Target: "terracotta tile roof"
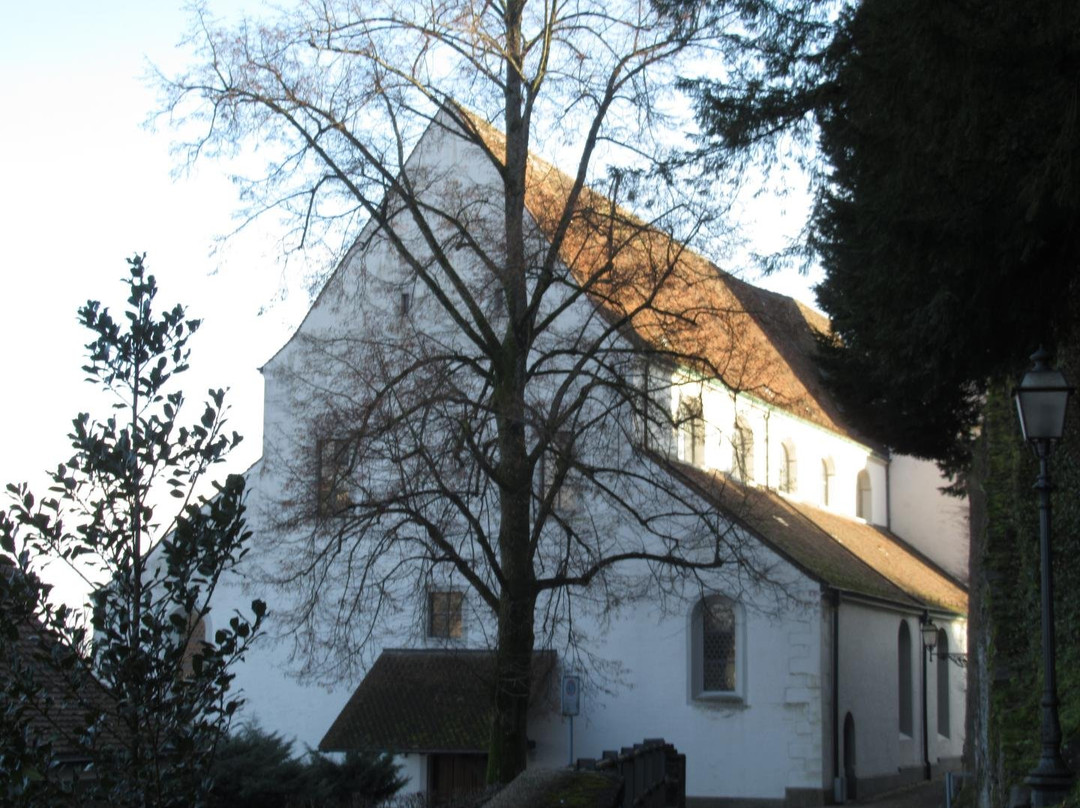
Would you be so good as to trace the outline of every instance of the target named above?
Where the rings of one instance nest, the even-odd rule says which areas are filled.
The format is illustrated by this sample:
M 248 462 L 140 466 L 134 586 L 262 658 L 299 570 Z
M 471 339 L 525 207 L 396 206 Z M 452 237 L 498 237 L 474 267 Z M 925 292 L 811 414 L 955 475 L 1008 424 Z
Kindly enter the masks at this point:
M 726 475 L 707 472 L 685 464 L 662 461 L 676 474 L 714 501 L 720 511 L 751 531 L 767 545 L 816 580 L 836 589 L 918 608 L 935 608 L 962 615 L 967 614 L 968 598 L 965 588 L 933 563 L 886 530 L 803 503 L 788 499 L 771 490 L 744 486 L 729 479 Z
M 826 317 L 790 297 L 759 289 L 724 272 L 708 260 L 592 190 L 584 188 L 574 207 L 558 256 L 610 319 L 626 321 L 626 332 L 681 359 L 694 357 L 705 376 L 720 378 L 730 389 L 746 392 L 816 424 L 867 443 L 844 423 L 813 362 L 816 335 L 830 331 Z M 530 155 L 526 183 L 526 207 L 547 240 L 555 238 L 574 181 L 556 167 Z M 505 154 L 504 135 L 466 112 L 464 116 L 497 160 Z
M 389 649 L 382 652 L 319 744 L 319 749 L 325 751 L 370 750 L 401 752 L 485 752 L 488 746 L 492 715 L 493 652 L 487 650 L 429 649 L 417 650 Z M 548 707 L 556 655 L 552 651 L 535 652 L 533 662 L 533 709 Z
M 14 666 L 23 671 L 28 671 L 33 687 L 40 688 L 38 697 L 30 701 L 31 705 L 44 704 L 43 710 L 28 705 L 29 726 L 37 742 L 51 742 L 54 754 L 58 760 L 71 762 L 87 760 L 87 756 L 79 747 L 77 739 L 84 729 L 87 715 L 91 712 L 108 712 L 112 705 L 112 700 L 104 686 L 88 672 L 83 673 L 80 683 L 78 666 L 69 673 L 79 684 L 74 684 L 53 666 L 38 661 L 43 655 L 52 658 L 65 653 L 44 627 L 31 618 L 17 626 L 17 638 L 8 648 L 9 654 L 0 659 L 0 674 L 10 681 L 14 678 Z

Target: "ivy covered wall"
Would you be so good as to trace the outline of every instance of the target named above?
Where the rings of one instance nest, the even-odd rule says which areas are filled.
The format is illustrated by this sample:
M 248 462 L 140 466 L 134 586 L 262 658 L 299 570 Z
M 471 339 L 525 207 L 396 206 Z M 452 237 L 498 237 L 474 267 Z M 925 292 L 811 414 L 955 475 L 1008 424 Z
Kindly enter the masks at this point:
M 1034 484 L 1038 473 L 1037 459 L 1022 439 L 1012 394 L 1013 380 L 990 387 L 971 481 L 973 505 L 972 596 L 972 662 L 969 681 L 970 749 L 980 773 L 981 805 L 1007 806 L 1011 787 L 1020 784 L 1039 757 L 1041 738 L 1042 659 L 1039 576 L 1038 505 Z M 1065 437 L 1051 458 L 1054 568 L 1058 685 L 1066 761 L 1077 772 L 1080 752 L 1080 400 L 1070 402 Z M 1073 385 L 1080 381 L 1080 346 L 1074 346 L 1059 357 L 1058 364 Z M 1077 790 L 1070 804 L 1080 804 Z

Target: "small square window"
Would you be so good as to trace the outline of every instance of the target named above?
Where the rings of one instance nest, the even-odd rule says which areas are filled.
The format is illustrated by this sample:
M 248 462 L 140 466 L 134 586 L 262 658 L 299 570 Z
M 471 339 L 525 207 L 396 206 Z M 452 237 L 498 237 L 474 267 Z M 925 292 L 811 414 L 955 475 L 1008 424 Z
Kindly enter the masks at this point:
M 453 639 L 458 639 L 462 637 L 462 612 L 464 593 L 457 591 L 429 591 L 428 596 L 428 611 L 427 632 L 428 638 Z

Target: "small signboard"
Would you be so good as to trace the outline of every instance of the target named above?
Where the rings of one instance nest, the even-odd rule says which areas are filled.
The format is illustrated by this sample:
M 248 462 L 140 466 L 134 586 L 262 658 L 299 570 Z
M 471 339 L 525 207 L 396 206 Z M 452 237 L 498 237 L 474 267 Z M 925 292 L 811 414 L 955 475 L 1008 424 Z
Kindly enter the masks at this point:
M 580 710 L 580 691 L 581 685 L 580 676 L 576 674 L 564 674 L 562 679 L 561 700 L 562 715 L 567 716 L 575 716 L 579 714 Z

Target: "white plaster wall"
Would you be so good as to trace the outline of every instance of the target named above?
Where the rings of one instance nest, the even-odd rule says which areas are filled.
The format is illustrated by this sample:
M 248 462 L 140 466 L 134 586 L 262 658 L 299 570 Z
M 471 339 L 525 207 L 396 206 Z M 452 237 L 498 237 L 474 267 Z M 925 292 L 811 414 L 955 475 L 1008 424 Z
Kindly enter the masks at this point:
M 417 793 L 422 793 L 426 790 L 427 776 L 427 755 L 414 754 L 398 755 L 394 757 L 395 763 L 401 767 L 400 772 L 403 777 L 407 778 L 408 782 L 399 792 L 399 796 Z
M 938 696 L 937 680 L 939 659 L 936 655 L 933 662 L 928 663 L 928 687 L 929 745 L 931 762 L 936 763 L 942 760 L 954 760 L 962 755 L 965 729 L 965 713 L 967 676 L 966 668 L 956 661 L 949 661 L 946 666 L 950 695 L 949 723 L 947 736 L 941 733 L 938 724 L 937 700 Z M 950 653 L 966 656 L 967 648 L 967 622 L 959 619 L 944 624 L 939 620 L 934 621 L 948 633 Z
M 857 478 L 860 471 L 866 470 L 870 476 L 872 500 L 870 523 L 884 526 L 887 522 L 886 460 L 866 446 L 836 434 L 745 394 L 735 395 L 717 381 L 701 382 L 676 375 L 672 392 L 672 405 L 674 413 L 681 391 L 688 390 L 690 395 L 701 393 L 706 428 L 705 467 L 725 472 L 733 471 L 733 438 L 737 418 L 741 418 L 753 430 L 754 474 L 753 484 L 779 490 L 785 441 L 794 447 L 797 471 L 795 489 L 784 496 L 823 507 L 822 462 L 830 459 L 834 472 L 830 485 L 828 509 L 851 518 L 857 518 Z
M 782 798 L 785 788 L 820 788 L 823 781 L 822 616 L 817 586 L 781 562 L 774 569 L 795 599 L 779 611 L 769 597 L 734 580 L 726 582 L 745 604 L 745 699 L 738 703 L 702 703 L 690 697 L 688 619 L 696 594 L 690 590 L 664 603 L 631 598 L 615 613 L 583 612 L 574 624 L 602 665 L 590 666 L 585 699 L 587 713 L 575 722 L 575 751 L 578 756 L 598 756 L 602 750 L 661 735 L 688 754 L 688 794 Z M 286 499 L 313 448 L 313 427 L 305 415 L 338 380 L 304 342 L 304 337 L 400 329 L 391 314 L 401 283 L 401 264 L 387 244 L 375 238 L 364 251 L 354 252 L 319 297 L 294 340 L 266 365 L 264 461 L 250 473 L 252 526 L 257 535 L 252 564 L 265 572 L 286 561 L 287 545 L 276 546 L 265 530 Z M 217 616 L 244 607 L 255 596 L 265 597 L 271 610 L 266 635 L 238 671 L 236 683 L 250 700 L 242 718 L 316 746 L 381 648 L 424 646 L 422 596 L 401 603 L 398 611 L 377 628 L 365 658 L 352 661 L 351 673 L 329 688 L 294 678 L 303 660 L 290 658 L 293 645 L 274 618 L 275 594 L 246 590 L 238 583 L 219 593 L 214 606 Z M 703 396 L 708 439 L 705 460 L 708 467 L 729 471 L 732 457 L 730 437 L 737 412 L 749 421 L 755 433 L 755 476 L 759 482 L 777 486 L 781 442 L 788 438 L 797 446 L 798 486 L 791 496 L 819 504 L 821 459 L 829 457 L 835 465 L 830 508 L 854 518 L 857 473 L 864 468 L 871 472 L 874 501 L 872 522 L 885 522 L 885 464 L 872 450 L 756 401 L 712 385 Z M 862 637 L 852 670 L 842 668 L 842 681 L 859 681 L 851 697 L 860 734 L 888 711 L 877 667 L 890 648 L 877 648 L 881 617 L 871 613 L 853 612 L 843 634 Z M 488 181 L 490 169 L 463 152 L 452 137 L 425 145 L 414 159 L 429 166 L 451 165 L 456 176 Z M 531 734 L 537 744 L 531 759 L 540 766 L 566 763 L 568 725 L 556 714 L 534 722 Z M 489 646 L 494 622 L 473 596 L 467 596 L 464 647 Z M 866 744 L 884 744 L 873 767 L 893 765 L 912 756 L 887 736 L 866 736 Z M 411 319 L 439 330 L 439 319 L 425 320 L 431 301 L 418 289 Z M 405 757 L 413 791 L 424 787 L 424 757 Z M 566 315 L 566 328 L 571 333 L 588 314 L 583 304 Z M 552 638 L 553 647 L 566 650 L 564 635 Z M 288 607 L 288 593 L 279 593 L 279 610 Z M 860 726 L 860 715 L 876 713 L 879 717 Z M 889 635 L 895 656 L 895 626 Z
M 890 469 L 890 489 L 892 517 L 891 527 L 896 534 L 930 558 L 955 577 L 962 581 L 968 581 L 969 513 L 967 500 L 945 495 L 939 490 L 950 482 L 943 477 L 934 463 L 903 455 L 893 455 Z
M 575 757 L 600 757 L 603 751 L 660 736 L 687 755 L 687 796 L 713 796 L 783 798 L 786 788 L 820 788 L 822 774 L 819 604 L 816 585 L 788 572 L 791 589 L 807 599 L 799 608 L 787 608 L 780 614 L 767 614 L 750 605 L 744 612 L 742 675 L 746 678 L 745 698 L 728 701 L 695 700 L 690 690 L 690 612 L 694 601 L 688 598 L 675 613 L 647 605 L 622 611 L 590 650 L 601 657 L 621 663 L 619 686 L 600 672 L 587 670 L 582 715 L 574 720 Z M 543 766 L 566 765 L 568 758 L 569 719 L 554 715 L 533 724 L 529 735 L 537 741 L 530 763 Z M 762 595 L 762 604 L 771 603 L 772 595 Z
M 923 653 L 919 619 L 916 613 L 901 614 L 894 610 L 844 599 L 840 606 L 839 703 L 840 760 L 845 759 L 842 739 L 845 715 L 850 712 L 854 720 L 856 744 L 855 754 L 857 775 L 860 779 L 895 776 L 899 770 L 923 765 L 922 662 Z M 963 746 L 964 678 L 959 671 L 951 679 L 951 733 L 948 739 L 936 734 L 936 689 L 935 668 L 931 665 L 928 669 L 927 712 L 930 720 L 928 737 L 931 761 L 960 756 Z M 913 726 L 910 737 L 899 731 L 899 703 L 898 638 L 901 619 L 907 621 L 912 643 Z M 959 620 L 945 624 L 940 617 L 935 619 L 939 626 L 945 626 L 957 648 L 965 647 L 966 624 Z
M 268 612 L 262 633 L 257 636 L 245 659 L 232 668 L 235 675 L 231 690 L 242 695 L 245 701 L 233 724 L 256 723 L 264 730 L 282 733 L 284 739 L 294 741 L 294 752 L 303 753 L 307 747 L 315 748 L 347 701 L 357 682 L 343 681 L 333 686 L 321 686 L 309 681 L 301 683 L 295 675 L 296 665 L 290 658 L 293 646 L 291 638 L 277 636 L 280 627 L 274 612 L 282 606 L 281 594 L 245 576 L 251 565 L 243 565 L 238 573 L 226 577 L 214 595 L 211 607 L 211 626 L 223 624 L 236 612 L 251 615 L 250 602 L 258 596 L 267 602 Z M 258 519 L 249 520 L 249 528 L 259 529 Z

